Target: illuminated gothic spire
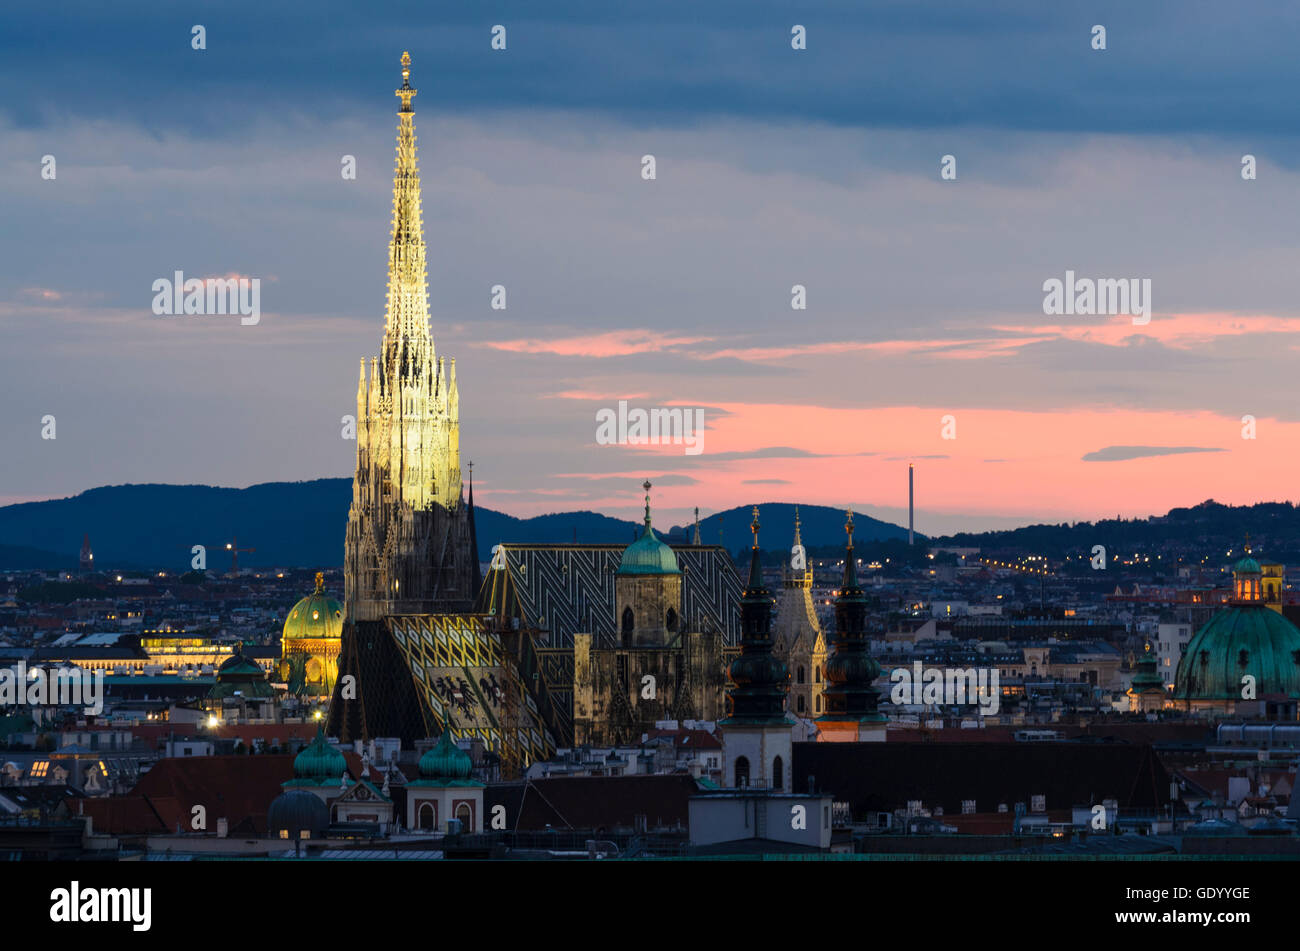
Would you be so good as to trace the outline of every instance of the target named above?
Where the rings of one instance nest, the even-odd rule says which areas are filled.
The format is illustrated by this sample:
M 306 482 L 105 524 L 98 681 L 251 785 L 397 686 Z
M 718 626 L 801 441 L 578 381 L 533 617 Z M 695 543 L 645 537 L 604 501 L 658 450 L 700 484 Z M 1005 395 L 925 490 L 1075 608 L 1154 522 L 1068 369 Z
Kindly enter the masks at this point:
M 393 196 L 393 213 L 389 260 L 389 273 L 383 358 L 386 369 L 403 379 L 408 378 L 433 361 L 434 349 L 429 330 L 426 247 L 423 234 L 421 197 L 414 118 L 411 102 L 417 91 L 410 85 L 410 55 L 402 53 L 402 85 L 395 93 L 401 100 L 397 141 Z

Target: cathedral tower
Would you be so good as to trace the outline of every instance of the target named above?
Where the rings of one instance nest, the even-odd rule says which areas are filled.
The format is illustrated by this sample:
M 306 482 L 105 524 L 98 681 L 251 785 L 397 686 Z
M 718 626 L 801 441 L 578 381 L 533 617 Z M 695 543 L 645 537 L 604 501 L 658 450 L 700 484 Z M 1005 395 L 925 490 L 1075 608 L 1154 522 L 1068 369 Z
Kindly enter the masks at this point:
M 823 714 L 823 674 L 826 657 L 825 639 L 812 599 L 813 571 L 808 562 L 806 551 L 801 540 L 799 515 L 796 507 L 793 545 L 773 633 L 773 653 L 787 664 L 791 680 L 789 710 L 797 716 L 808 718 Z
M 468 611 L 476 595 L 472 584 L 478 556 L 472 549 L 469 509 L 463 504 L 459 448 L 459 410 L 455 361 L 437 356 L 429 325 L 426 260 L 412 100 L 417 91 L 410 85 L 410 56 L 403 53 L 397 142 L 385 327 L 379 356 L 362 362 L 357 392 L 357 457 L 345 550 L 345 599 L 348 621 L 372 621 L 389 615 Z

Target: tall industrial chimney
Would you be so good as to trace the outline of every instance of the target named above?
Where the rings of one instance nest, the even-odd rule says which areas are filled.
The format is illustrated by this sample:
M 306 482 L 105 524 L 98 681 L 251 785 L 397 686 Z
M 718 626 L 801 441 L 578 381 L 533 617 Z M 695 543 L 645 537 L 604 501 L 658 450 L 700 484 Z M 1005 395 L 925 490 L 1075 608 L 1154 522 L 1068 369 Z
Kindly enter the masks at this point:
M 909 546 L 912 546 L 914 542 L 914 465 L 909 462 L 909 476 L 908 480 L 909 496 L 909 525 L 908 530 Z

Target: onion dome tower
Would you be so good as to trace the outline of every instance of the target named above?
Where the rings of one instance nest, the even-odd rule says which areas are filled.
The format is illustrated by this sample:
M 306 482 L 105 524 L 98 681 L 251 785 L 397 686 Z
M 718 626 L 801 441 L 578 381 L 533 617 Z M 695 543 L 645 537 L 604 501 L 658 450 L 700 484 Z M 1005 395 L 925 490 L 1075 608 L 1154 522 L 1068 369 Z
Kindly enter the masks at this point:
M 615 615 L 621 647 L 665 647 L 681 633 L 682 574 L 675 552 L 656 535 L 652 527 L 649 492 L 653 485 L 647 480 L 642 484 L 645 491 L 645 512 L 643 533 L 624 551 L 615 574 Z
M 459 820 L 462 833 L 482 831 L 484 783 L 472 777 L 473 765 L 470 755 L 456 745 L 449 730 L 444 730 L 436 744 L 422 755 L 419 761 L 419 778 L 407 784 L 407 825 L 410 830 L 448 831 L 448 820 Z
M 333 790 L 338 788 L 347 771 L 345 755 L 327 741 L 322 726 L 311 744 L 298 753 L 294 760 L 294 778 L 283 784 L 285 788 L 302 788 L 322 790 Z
M 771 629 L 773 600 L 762 579 L 760 550 L 758 545 L 759 511 L 755 506 L 751 526 L 753 538 L 749 576 L 740 604 L 741 622 L 741 654 L 730 664 L 729 673 L 734 686 L 727 693 L 729 715 L 719 723 L 723 743 L 724 783 L 734 787 L 756 786 L 789 793 L 792 734 L 792 722 L 785 713 L 785 702 L 789 687 L 788 671 L 784 662 L 774 655 Z
M 853 513 L 848 510 L 845 528 L 847 539 L 842 586 L 835 603 L 836 626 L 831 656 L 826 663 L 825 676 L 827 683 L 823 694 L 827 713 L 816 719 L 823 741 L 883 740 L 886 717 L 878 711 L 879 692 L 873 683 L 881 674 L 880 664 L 870 655 L 867 625 L 868 601 L 857 579 L 853 540 Z
M 1262 568 L 1248 551 L 1234 566 L 1233 594 L 1224 610 L 1218 612 L 1187 642 L 1177 670 L 1174 698 L 1180 708 L 1190 711 L 1219 711 L 1234 715 L 1240 702 L 1261 699 L 1268 695 L 1281 695 L 1292 701 L 1300 697 L 1300 630 L 1280 613 L 1269 608 L 1262 585 Z

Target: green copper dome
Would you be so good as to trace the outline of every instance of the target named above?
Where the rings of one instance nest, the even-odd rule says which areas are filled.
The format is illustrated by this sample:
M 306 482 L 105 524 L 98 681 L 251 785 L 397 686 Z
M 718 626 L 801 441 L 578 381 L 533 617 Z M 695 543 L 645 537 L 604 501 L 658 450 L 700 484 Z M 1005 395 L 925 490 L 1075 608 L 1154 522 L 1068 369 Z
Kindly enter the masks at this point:
M 651 485 L 647 480 L 643 485 L 646 491 L 644 528 L 643 534 L 632 543 L 624 552 L 617 573 L 621 575 L 634 574 L 659 575 L 681 573 L 676 556 L 671 547 L 658 538 L 651 527 L 649 492 Z
M 1255 697 L 1279 693 L 1293 697 L 1300 696 L 1300 630 L 1279 613 L 1260 603 L 1241 603 L 1218 612 L 1192 638 L 1187 645 L 1177 671 L 1175 697 L 1180 700 L 1242 701 L 1243 677 L 1248 674 L 1255 677 Z
M 428 750 L 419 760 L 420 778 L 427 780 L 464 780 L 470 778 L 472 771 L 472 761 L 470 755 L 457 747 L 452 739 L 450 730 L 444 730 L 437 745 Z
M 1250 573 L 1259 574 L 1262 570 L 1260 564 L 1253 558 L 1248 555 L 1240 559 L 1234 566 L 1233 573 Z
M 294 762 L 294 784 L 303 784 L 330 785 L 338 783 L 346 771 L 347 767 L 344 755 L 327 741 L 321 728 L 312 743 L 296 756 Z
M 324 593 L 323 573 L 316 574 L 316 591 L 297 602 L 287 615 L 282 634 L 282 643 L 298 639 L 341 638 L 343 622 L 343 604 Z

